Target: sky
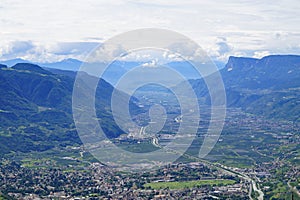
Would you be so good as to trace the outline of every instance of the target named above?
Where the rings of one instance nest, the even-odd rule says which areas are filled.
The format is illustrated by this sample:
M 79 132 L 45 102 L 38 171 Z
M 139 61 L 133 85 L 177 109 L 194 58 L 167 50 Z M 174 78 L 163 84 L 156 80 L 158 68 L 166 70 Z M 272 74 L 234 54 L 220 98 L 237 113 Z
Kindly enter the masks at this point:
M 172 30 L 185 35 L 199 44 L 214 60 L 226 62 L 229 56 L 243 56 L 260 58 L 272 54 L 300 54 L 300 0 L 274 0 L 270 1 L 252 0 L 189 0 L 185 1 L 179 0 L 168 1 L 164 0 L 112 0 L 108 1 L 96 0 L 54 0 L 50 1 L 30 0 L 0 0 L 0 60 L 20 58 L 36 62 L 54 62 L 69 58 L 84 60 L 91 50 L 109 38 L 127 31 L 142 28 L 160 28 Z

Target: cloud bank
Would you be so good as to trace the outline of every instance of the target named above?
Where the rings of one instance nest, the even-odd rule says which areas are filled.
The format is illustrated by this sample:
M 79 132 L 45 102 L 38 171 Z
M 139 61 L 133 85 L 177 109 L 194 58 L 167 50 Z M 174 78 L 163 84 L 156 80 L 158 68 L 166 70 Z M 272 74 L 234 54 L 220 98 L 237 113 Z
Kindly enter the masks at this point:
M 227 1 L 221 0 L 211 1 L 207 0 L 201 1 L 195 0 L 183 1 L 177 0 L 171 1 L 155 0 L 151 1 L 139 0 L 114 0 L 110 1 L 98 0 L 76 0 L 72 1 L 62 0 L 45 1 L 31 0 L 26 1 L 20 0 L 1 0 L 0 17 L 0 60 L 18 57 L 47 62 L 63 59 L 69 57 L 83 59 L 87 53 L 104 40 L 122 32 L 140 28 L 166 28 L 182 33 L 199 43 L 209 54 L 214 60 L 225 61 L 229 55 L 258 57 L 268 54 L 300 54 L 300 4 L 298 0 L 274 0 L 271 4 L 267 1 L 249 0 L 231 0 Z

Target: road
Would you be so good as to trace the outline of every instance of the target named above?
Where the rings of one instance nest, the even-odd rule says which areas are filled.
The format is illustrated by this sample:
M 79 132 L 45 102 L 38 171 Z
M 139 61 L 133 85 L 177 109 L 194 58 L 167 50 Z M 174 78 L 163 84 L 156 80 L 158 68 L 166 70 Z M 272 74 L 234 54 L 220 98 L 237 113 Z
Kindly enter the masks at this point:
M 224 166 L 220 164 L 215 164 L 210 162 L 206 160 L 201 159 L 197 157 L 189 155 L 185 153 L 181 156 L 194 160 L 198 160 L 196 161 L 202 162 L 208 165 L 216 168 L 228 174 L 232 175 L 236 175 L 241 178 L 252 184 L 252 187 L 250 187 L 249 192 L 249 198 L 252 200 L 251 193 L 252 195 L 252 189 L 255 193 L 256 192 L 260 195 L 256 198 L 259 200 L 263 200 L 264 194 L 257 186 L 255 180 L 251 179 L 247 174 L 241 172 L 237 172 L 235 169 Z M 163 148 L 167 151 L 178 154 L 183 154 L 180 152 L 176 152 L 175 150 L 167 148 L 166 146 L 164 147 L 163 147 L 158 143 L 158 139 L 157 137 L 153 137 L 152 140 L 152 144 L 157 147 L 159 148 Z M 146 127 L 142 127 L 140 131 L 140 132 L 145 134 L 145 131 Z
M 152 140 L 152 144 L 157 147 L 160 148 L 161 148 L 161 147 L 158 142 L 158 138 L 157 137 L 153 137 Z
M 145 130 L 147 128 L 142 126 L 140 130 L 139 135 L 141 138 L 144 134 L 144 137 L 146 135 Z
M 263 200 L 264 194 L 259 188 L 258 189 L 256 183 L 253 179 L 251 182 L 252 182 L 252 187 L 254 191 L 258 192 L 259 196 L 256 198 L 259 200 Z
M 296 187 L 292 187 L 290 184 L 290 180 L 287 184 L 288 184 L 289 188 L 295 192 L 298 196 L 299 197 L 300 197 L 300 193 L 297 189 Z

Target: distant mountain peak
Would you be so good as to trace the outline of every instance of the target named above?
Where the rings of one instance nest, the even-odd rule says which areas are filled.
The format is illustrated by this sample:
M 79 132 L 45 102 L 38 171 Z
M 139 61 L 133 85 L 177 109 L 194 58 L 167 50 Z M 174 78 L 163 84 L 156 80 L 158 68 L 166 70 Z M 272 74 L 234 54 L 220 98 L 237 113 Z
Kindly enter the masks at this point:
M 24 60 L 20 58 L 15 58 L 17 59 L 6 60 L 0 61 L 1 63 L 9 67 L 11 67 L 18 63 L 32 63 L 30 61 Z
M 241 57 L 234 56 L 230 56 L 228 60 L 227 65 L 234 62 L 249 62 L 260 62 L 266 60 L 274 60 L 295 59 L 300 59 L 300 55 L 270 55 L 260 58 Z
M 39 65 L 40 65 L 47 68 L 51 68 L 65 70 L 74 71 L 78 71 L 83 62 L 79 60 L 71 58 L 68 58 L 57 62 L 49 63 L 39 63 Z
M 237 70 L 244 72 L 245 72 L 251 69 L 255 66 L 256 70 L 257 70 L 262 67 L 265 68 L 270 68 L 270 70 L 280 69 L 284 71 L 285 69 L 292 70 L 300 66 L 300 56 L 298 55 L 270 55 L 262 58 L 261 59 L 244 57 L 238 57 L 230 56 L 228 62 L 225 67 L 228 72 L 234 71 Z
M 46 74 L 50 74 L 52 73 L 35 64 L 27 63 L 18 63 L 11 67 L 12 69 L 21 70 L 26 70 L 39 73 Z
M 279 59 L 286 58 L 300 58 L 300 55 L 293 55 L 289 54 L 291 55 L 269 55 L 261 58 L 260 60 L 267 59 L 274 59 L 275 58 L 276 59 L 281 58 Z
M 260 88 L 261 89 L 280 88 L 280 89 L 284 88 L 299 87 L 300 65 L 300 55 L 271 55 L 258 59 L 239 57 L 230 57 L 225 69 L 221 70 L 223 78 L 228 85 L 236 87 L 240 87 L 256 89 Z
M 2 64 L 0 64 L 0 68 L 7 68 L 7 66 Z
M 236 59 L 241 60 L 260 60 L 257 58 L 246 57 L 238 56 L 231 56 L 230 55 L 229 60 L 228 62 L 234 60 L 238 60 Z
M 78 63 L 82 63 L 82 61 L 72 58 L 68 58 L 61 61 L 62 62 L 66 62 L 75 63 L 73 62 Z
M 230 56 L 228 62 L 225 67 L 226 69 L 227 67 L 227 71 L 231 71 L 235 68 L 241 68 L 246 69 L 251 67 L 259 61 L 259 59 L 253 58 L 244 57 L 240 57 Z

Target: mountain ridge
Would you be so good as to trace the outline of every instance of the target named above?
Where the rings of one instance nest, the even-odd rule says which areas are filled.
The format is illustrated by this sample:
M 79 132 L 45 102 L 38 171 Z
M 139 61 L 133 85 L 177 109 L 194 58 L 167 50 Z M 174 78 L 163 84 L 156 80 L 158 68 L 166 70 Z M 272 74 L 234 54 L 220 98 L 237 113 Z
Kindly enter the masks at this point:
M 0 68 L 0 156 L 8 153 L 17 151 L 26 153 L 32 151 L 43 151 L 54 148 L 54 147 L 81 144 L 81 141 L 76 131 L 72 114 L 72 95 L 75 76 L 70 76 L 63 74 L 57 74 L 44 69 L 37 65 L 25 63 L 19 63 L 12 67 L 8 68 Z M 100 78 L 96 93 L 96 100 L 95 105 L 98 119 L 102 119 L 99 122 L 109 138 L 117 137 L 124 132 L 116 125 L 113 119 L 110 108 L 110 98 L 114 88 L 108 83 Z M 92 77 L 85 73 L 86 78 L 95 79 L 97 77 Z M 137 106 L 131 101 L 134 110 Z M 123 98 L 127 94 L 123 94 L 119 97 Z
M 223 79 L 224 84 L 227 96 L 227 106 L 232 107 L 237 107 L 241 108 L 245 111 L 255 114 L 261 115 L 270 118 L 278 118 L 295 121 L 300 121 L 300 103 L 298 99 L 300 98 L 300 55 L 271 55 L 260 59 L 240 57 L 230 57 L 228 62 L 224 68 L 219 71 Z M 201 79 L 199 80 L 191 80 L 191 83 L 196 93 L 200 97 L 205 97 L 208 104 L 210 97 L 204 81 Z

